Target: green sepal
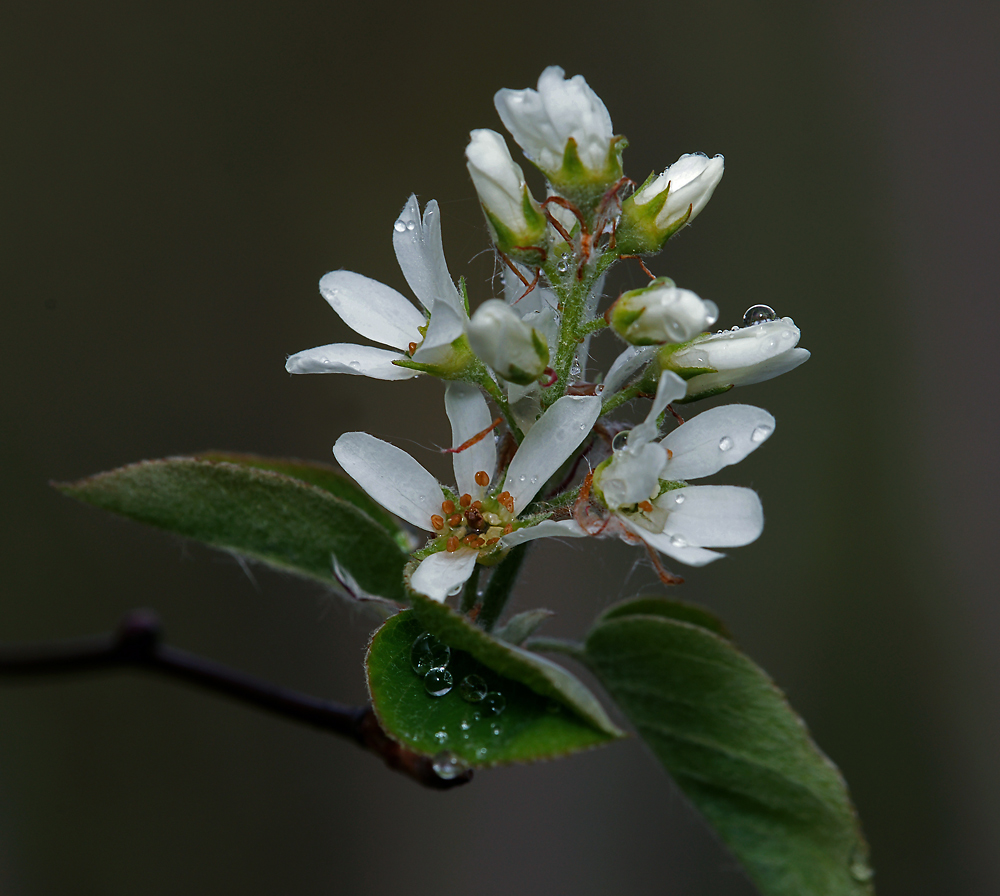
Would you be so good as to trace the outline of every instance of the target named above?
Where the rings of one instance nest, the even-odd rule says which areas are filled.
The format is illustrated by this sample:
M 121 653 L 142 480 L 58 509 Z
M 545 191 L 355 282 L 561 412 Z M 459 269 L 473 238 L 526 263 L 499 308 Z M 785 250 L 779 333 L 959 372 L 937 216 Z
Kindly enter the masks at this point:
M 616 232 L 616 251 L 624 255 L 652 255 L 661 251 L 667 240 L 687 224 L 691 213 L 691 208 L 665 229 L 661 229 L 655 220 L 666 204 L 668 199 L 670 190 L 669 186 L 644 204 L 638 204 L 634 199 L 655 177 L 651 174 L 645 183 L 622 203 L 622 211 Z
M 504 674 L 494 662 L 485 662 L 452 644 L 446 667 L 453 686 L 441 696 L 430 696 L 424 678 L 415 672 L 410 658 L 414 642 L 429 630 L 420 617 L 410 609 L 389 619 L 373 636 L 365 659 L 372 705 L 380 725 L 390 736 L 417 752 L 432 756 L 446 750 L 469 766 L 486 766 L 551 759 L 607 743 L 617 737 L 590 723 L 560 700 L 556 700 Z M 463 698 L 462 682 L 469 676 L 479 676 L 491 694 L 502 694 L 503 706 L 501 713 L 492 713 L 489 707 L 497 705 L 495 697 L 471 703 Z M 518 650 L 497 641 L 498 649 Z
M 585 660 L 676 782 L 738 857 L 763 896 L 869 896 L 873 893 L 867 847 L 842 776 L 811 740 L 804 725 L 769 677 L 734 646 L 728 636 L 707 612 L 643 598 L 612 609 L 599 620 L 586 638 Z
M 522 208 L 527 225 L 527 231 L 517 234 L 481 202 L 491 238 L 499 251 L 510 258 L 528 267 L 537 267 L 544 261 L 545 253 L 541 246 L 544 242 L 548 221 L 525 185 L 523 197 Z
M 410 359 L 398 359 L 391 362 L 395 365 L 431 375 L 444 380 L 456 380 L 469 381 L 470 376 L 479 363 L 469 345 L 464 333 L 450 343 L 452 354 L 447 363 L 441 364 L 427 364 L 414 361 Z
M 397 602 L 406 602 L 402 573 L 407 556 L 388 531 L 356 505 L 317 485 L 265 467 L 184 457 L 144 461 L 69 483 L 54 484 L 65 494 L 128 518 L 331 585 L 339 585 L 332 568 L 334 556 L 364 591 Z
M 578 145 L 574 137 L 569 138 L 565 147 L 560 170 L 552 172 L 541 169 L 557 193 L 573 203 L 584 216 L 589 217 L 596 211 L 608 190 L 623 177 L 622 155 L 629 142 L 622 135 L 612 137 L 604 168 L 595 170 L 586 167 L 579 156 Z

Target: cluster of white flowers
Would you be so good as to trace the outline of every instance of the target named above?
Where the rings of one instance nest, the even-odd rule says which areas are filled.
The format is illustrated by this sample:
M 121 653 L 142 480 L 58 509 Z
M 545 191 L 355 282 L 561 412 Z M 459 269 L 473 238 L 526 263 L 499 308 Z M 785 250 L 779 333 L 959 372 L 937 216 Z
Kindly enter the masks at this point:
M 487 298 L 471 314 L 464 282 L 457 288 L 444 258 L 438 203 L 428 202 L 422 214 L 412 195 L 392 229 L 396 257 L 420 307 L 386 285 L 349 271 L 328 272 L 319 283 L 322 296 L 353 331 L 388 348 L 337 343 L 297 353 L 285 365 L 291 373 L 347 373 L 394 381 L 426 373 L 446 381 L 445 408 L 452 427 L 455 489 L 445 487 L 404 451 L 362 432 L 346 433 L 333 446 L 337 462 L 381 505 L 430 536 L 408 566 L 408 586 L 439 601 L 459 592 L 477 565 L 495 566 L 517 545 L 542 537 L 617 536 L 687 564 L 700 566 L 722 555 L 711 548 L 742 546 L 758 538 L 764 522 L 760 501 L 752 490 L 735 486 L 686 484 L 741 460 L 770 436 L 776 424 L 767 411 L 734 403 L 702 412 L 661 438 L 660 429 L 672 404 L 692 401 L 785 373 L 808 359 L 793 322 L 760 305 L 748 311 L 742 327 L 710 333 L 719 315 L 717 306 L 664 277 L 625 293 L 600 312 L 606 272 L 619 259 L 659 253 L 669 238 L 702 211 L 723 176 L 724 158 L 687 153 L 639 188 L 622 173 L 623 138 L 615 135 L 607 108 L 580 75 L 566 79 L 561 68 L 549 67 L 534 89 L 499 91 L 494 100 L 501 119 L 526 156 L 546 177 L 546 199 L 535 198 L 502 135 L 492 130 L 474 130 L 465 157 L 505 274 L 503 299 Z M 605 375 L 587 373 L 589 340 L 608 328 L 628 344 Z M 630 400 L 653 399 L 646 419 L 627 433 L 605 417 Z

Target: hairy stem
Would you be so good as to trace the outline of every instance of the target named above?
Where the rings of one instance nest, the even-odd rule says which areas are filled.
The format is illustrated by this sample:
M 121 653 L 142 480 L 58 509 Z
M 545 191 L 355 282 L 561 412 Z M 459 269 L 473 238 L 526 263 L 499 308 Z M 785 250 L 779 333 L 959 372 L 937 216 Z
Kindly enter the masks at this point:
M 137 668 L 186 682 L 249 704 L 292 720 L 349 738 L 362 747 L 379 755 L 388 766 L 433 789 L 445 789 L 471 781 L 471 769 L 449 780 L 439 777 L 434 770 L 432 758 L 414 752 L 390 739 L 379 725 L 370 706 L 349 706 L 292 691 L 162 643 L 162 630 L 158 618 L 150 611 L 135 611 L 127 616 L 114 634 L 50 644 L 0 649 L 0 678 L 26 679 L 32 677 L 127 668 Z

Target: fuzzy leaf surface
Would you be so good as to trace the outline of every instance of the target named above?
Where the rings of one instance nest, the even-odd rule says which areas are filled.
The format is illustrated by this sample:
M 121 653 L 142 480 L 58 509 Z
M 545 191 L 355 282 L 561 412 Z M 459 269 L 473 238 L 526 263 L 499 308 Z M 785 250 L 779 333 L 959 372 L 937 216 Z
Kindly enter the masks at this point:
M 655 611 L 647 597 L 614 609 L 595 624 L 586 641 L 586 661 L 683 791 L 729 845 L 764 896 L 870 896 L 873 892 L 867 847 L 841 774 L 813 743 L 803 723 L 768 676 L 729 641 L 706 626 L 684 619 L 667 600 Z
M 366 658 L 369 689 L 376 716 L 385 731 L 414 750 L 431 756 L 449 750 L 469 765 L 478 767 L 554 758 L 609 742 L 614 736 L 587 721 L 560 702 L 539 693 L 476 659 L 468 652 L 452 646 L 446 668 L 454 684 L 444 696 L 430 696 L 423 676 L 414 671 L 410 654 L 415 641 L 428 630 L 414 611 L 408 610 L 391 617 L 373 636 Z M 462 682 L 469 676 L 480 676 L 489 692 L 502 694 L 503 708 L 498 714 L 489 710 L 496 698 L 471 702 L 462 697 Z
M 402 582 L 406 556 L 389 533 L 358 507 L 317 486 L 269 469 L 186 457 L 141 462 L 70 483 L 57 484 L 58 489 L 78 499 L 129 518 L 308 577 L 333 584 L 332 559 L 333 555 L 367 592 L 402 602 L 406 600 Z

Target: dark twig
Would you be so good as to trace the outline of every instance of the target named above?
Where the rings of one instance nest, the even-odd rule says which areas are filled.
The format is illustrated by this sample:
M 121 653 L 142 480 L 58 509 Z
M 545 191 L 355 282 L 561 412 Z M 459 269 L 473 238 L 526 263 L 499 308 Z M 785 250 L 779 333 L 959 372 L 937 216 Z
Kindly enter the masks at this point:
M 381 728 L 370 706 L 349 706 L 292 691 L 162 643 L 162 629 L 156 614 L 141 610 L 128 614 L 115 634 L 62 642 L 13 648 L 0 647 L 0 678 L 22 678 L 126 668 L 137 668 L 182 680 L 293 720 L 348 738 L 380 756 L 388 766 L 433 789 L 447 789 L 471 781 L 472 771 L 468 770 L 452 778 L 442 778 L 434 771 L 432 759 L 411 750 L 392 740 Z

